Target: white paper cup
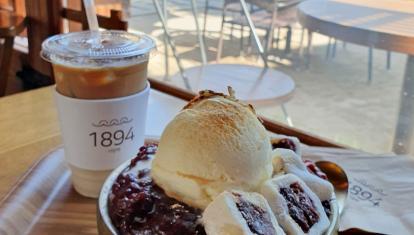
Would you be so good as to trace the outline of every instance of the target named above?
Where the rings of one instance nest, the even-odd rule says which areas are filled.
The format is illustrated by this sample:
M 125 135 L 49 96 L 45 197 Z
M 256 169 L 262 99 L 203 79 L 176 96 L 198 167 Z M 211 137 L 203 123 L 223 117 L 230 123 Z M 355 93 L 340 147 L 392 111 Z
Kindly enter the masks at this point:
M 146 89 L 133 95 L 129 96 L 111 99 L 95 99 L 95 100 L 71 98 L 62 95 L 55 90 L 55 98 L 58 110 L 65 152 L 65 158 L 72 171 L 72 179 L 75 189 L 84 196 L 96 198 L 105 179 L 111 171 L 123 162 L 135 156 L 140 146 L 144 145 L 145 125 L 150 86 L 148 82 Z

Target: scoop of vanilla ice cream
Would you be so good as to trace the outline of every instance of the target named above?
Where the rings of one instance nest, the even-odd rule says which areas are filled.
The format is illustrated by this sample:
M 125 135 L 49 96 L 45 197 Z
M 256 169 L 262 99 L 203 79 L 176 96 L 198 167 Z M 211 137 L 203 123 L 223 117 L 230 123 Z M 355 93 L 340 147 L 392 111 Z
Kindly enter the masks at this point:
M 168 195 L 195 207 L 203 209 L 219 194 L 226 190 L 233 189 L 251 191 L 258 189 L 261 183 L 271 178 L 272 172 L 271 146 L 269 137 L 267 132 L 255 114 L 251 107 L 240 103 L 236 100 L 217 96 L 198 100 L 179 113 L 167 126 L 161 137 L 156 155 L 152 164 L 152 176 L 155 182 L 164 189 Z

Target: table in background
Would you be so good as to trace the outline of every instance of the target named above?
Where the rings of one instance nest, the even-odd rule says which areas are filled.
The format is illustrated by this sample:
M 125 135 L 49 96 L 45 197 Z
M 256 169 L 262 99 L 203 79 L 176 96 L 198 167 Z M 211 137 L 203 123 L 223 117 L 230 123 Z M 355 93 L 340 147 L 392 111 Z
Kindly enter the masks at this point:
M 300 23 L 311 32 L 315 32 L 330 36 L 344 41 L 375 48 L 403 53 L 408 55 L 401 95 L 399 114 L 395 134 L 393 150 L 397 153 L 402 154 L 414 151 L 414 145 L 412 145 L 414 132 L 414 1 L 388 0 L 309 0 L 300 4 L 298 10 L 298 15 Z M 308 48 L 307 53 L 309 53 L 310 40 L 308 43 Z
M 61 144 L 59 125 L 57 115 L 57 111 L 53 99 L 53 87 L 47 87 L 40 89 L 26 92 L 5 97 L 0 99 L 0 166 L 2 166 L 0 173 L 0 202 L 4 197 L 31 166 L 47 153 Z M 149 101 L 149 107 L 147 117 L 146 137 L 159 137 L 167 124 L 186 103 L 185 101 L 157 91 L 151 90 Z

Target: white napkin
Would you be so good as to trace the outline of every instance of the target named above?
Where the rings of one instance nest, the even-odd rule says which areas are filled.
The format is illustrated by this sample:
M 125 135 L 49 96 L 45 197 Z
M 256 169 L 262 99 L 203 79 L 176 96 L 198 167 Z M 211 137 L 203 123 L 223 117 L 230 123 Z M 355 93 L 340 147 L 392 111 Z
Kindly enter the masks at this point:
M 344 211 L 340 219 L 339 231 L 343 231 L 352 228 L 356 228 L 370 232 L 386 234 L 414 234 L 414 158 L 409 156 L 381 155 L 372 155 L 351 150 L 345 150 L 330 148 L 303 147 L 303 158 L 315 161 L 320 160 L 326 160 L 334 162 L 341 166 L 347 173 L 350 183 L 349 192 Z

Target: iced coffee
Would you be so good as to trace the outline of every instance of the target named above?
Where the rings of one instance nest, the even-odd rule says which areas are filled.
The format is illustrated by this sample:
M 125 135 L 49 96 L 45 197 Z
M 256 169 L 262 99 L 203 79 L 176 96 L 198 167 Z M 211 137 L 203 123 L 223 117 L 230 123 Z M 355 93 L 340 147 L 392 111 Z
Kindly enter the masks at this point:
M 54 75 L 57 91 L 66 96 L 85 99 L 107 99 L 131 95 L 145 88 L 147 79 L 147 66 L 148 62 L 143 62 L 141 63 L 127 66 L 100 68 L 75 68 L 57 64 L 53 65 Z
M 134 156 L 137 146 L 141 146 L 144 136 L 146 107 L 149 93 L 149 86 L 147 80 L 147 69 L 149 57 L 155 45 L 153 39 L 142 33 L 129 33 L 122 31 L 85 31 L 53 36 L 45 41 L 42 46 L 42 56 L 52 64 L 56 86 L 56 96 L 67 163 L 71 167 L 73 185 L 80 194 L 90 197 L 97 197 L 101 186 L 110 171 L 127 159 Z

